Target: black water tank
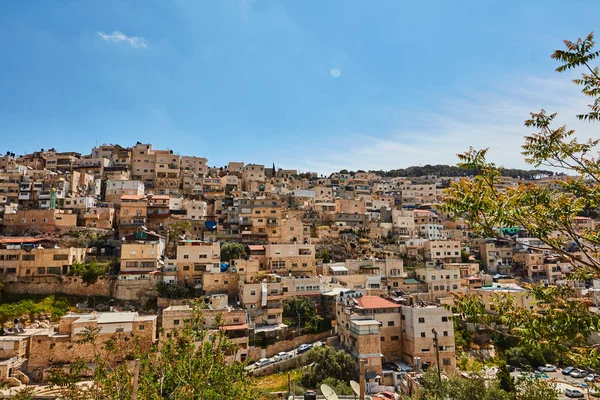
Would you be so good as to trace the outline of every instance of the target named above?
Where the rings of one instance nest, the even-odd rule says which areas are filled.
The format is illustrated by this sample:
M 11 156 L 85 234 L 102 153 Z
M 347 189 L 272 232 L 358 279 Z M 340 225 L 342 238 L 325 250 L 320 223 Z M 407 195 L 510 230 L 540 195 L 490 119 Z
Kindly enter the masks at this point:
M 315 391 L 310 390 L 304 393 L 304 400 L 315 400 L 317 399 L 317 395 Z

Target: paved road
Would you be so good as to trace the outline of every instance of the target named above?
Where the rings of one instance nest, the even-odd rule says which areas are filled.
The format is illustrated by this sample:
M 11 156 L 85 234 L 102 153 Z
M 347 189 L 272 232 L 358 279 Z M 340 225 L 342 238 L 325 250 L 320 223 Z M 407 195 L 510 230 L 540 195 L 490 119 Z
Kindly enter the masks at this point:
M 583 378 L 578 379 L 567 376 L 562 375 L 560 371 L 549 373 L 551 372 L 544 373 L 548 378 L 540 378 L 546 381 L 554 383 L 556 386 L 557 392 L 558 390 L 560 394 L 558 399 L 563 400 L 570 399 L 564 395 L 565 388 L 577 389 L 584 393 L 585 397 L 583 398 L 587 398 L 587 389 L 581 386 L 586 383 Z M 518 376 L 520 374 L 518 372 L 514 372 L 510 374 L 514 377 Z M 593 396 L 589 398 L 594 399 Z

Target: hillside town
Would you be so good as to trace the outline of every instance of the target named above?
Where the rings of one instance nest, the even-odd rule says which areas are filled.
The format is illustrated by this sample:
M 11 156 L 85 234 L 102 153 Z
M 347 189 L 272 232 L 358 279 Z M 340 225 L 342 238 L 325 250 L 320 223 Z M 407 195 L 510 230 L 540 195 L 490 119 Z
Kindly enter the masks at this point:
M 306 352 L 312 347 L 329 346 L 346 351 L 356 363 L 360 396 L 408 395 L 419 389 L 419 377 L 426 371 L 453 372 L 459 367 L 458 335 L 480 335 L 482 349 L 490 336 L 485 327 L 455 322 L 451 308 L 458 294 L 476 295 L 492 315 L 495 311 L 495 297 L 507 293 L 517 307 L 534 312 L 537 306 L 525 289 L 526 285 L 571 286 L 576 297 L 587 299 L 591 308 L 597 308 L 600 282 L 567 280 L 579 261 L 588 257 L 575 242 L 567 249 L 569 260 L 519 226 L 501 227 L 496 237 L 478 236 L 461 216 L 447 212 L 442 206 L 449 183 L 471 176 L 395 176 L 384 172 L 342 171 L 328 175 L 236 161 L 213 168 L 206 157 L 180 154 L 139 142 L 130 147 L 109 143 L 93 147 L 88 155 L 47 149 L 20 156 L 8 152 L 0 158 L 0 303 L 8 304 L 28 297 L 68 296 L 73 302 L 62 316 L 42 312 L 35 315 L 0 315 L 0 380 L 12 390 L 34 383 L 44 388 L 51 370 L 68 366 L 76 358 L 92 364 L 95 347 L 79 340 L 81 333 L 94 327 L 102 343 L 117 334 L 135 336 L 143 348 L 159 344 L 193 319 L 195 301 L 203 302 L 203 326 L 210 331 L 224 330 L 237 349 L 226 354 L 227 362 L 242 362 L 256 378 L 307 365 Z M 498 188 L 511 188 L 524 184 L 545 185 L 567 177 L 540 175 L 528 178 L 503 176 Z M 596 229 L 600 223 L 593 214 L 576 218 L 571 229 L 578 233 Z M 308 299 L 314 307 L 314 315 L 302 314 L 290 305 Z M 122 353 L 134 350 L 124 346 Z

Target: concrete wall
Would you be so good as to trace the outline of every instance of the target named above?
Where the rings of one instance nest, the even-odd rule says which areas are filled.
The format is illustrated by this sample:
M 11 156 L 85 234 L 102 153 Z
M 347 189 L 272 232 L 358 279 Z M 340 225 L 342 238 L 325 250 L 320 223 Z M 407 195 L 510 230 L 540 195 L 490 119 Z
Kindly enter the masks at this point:
M 157 282 L 153 279 L 135 280 L 114 280 L 105 278 L 89 285 L 83 282 L 80 277 L 72 276 L 64 276 L 60 277 L 22 277 L 15 281 L 9 282 L 4 282 L 3 288 L 6 293 L 17 294 L 47 295 L 56 294 L 60 294 L 84 296 L 99 296 L 112 297 L 119 300 L 140 301 L 145 301 L 151 298 L 156 298 L 158 294 L 156 286 Z
M 266 357 L 269 358 L 279 353 L 280 352 L 293 350 L 301 344 L 312 343 L 329 337 L 332 334 L 329 331 L 321 333 L 304 335 L 290 340 L 285 340 L 279 341 L 272 345 L 266 346 Z M 256 360 L 262 358 L 262 348 L 258 347 L 250 347 L 248 354 L 249 359 Z

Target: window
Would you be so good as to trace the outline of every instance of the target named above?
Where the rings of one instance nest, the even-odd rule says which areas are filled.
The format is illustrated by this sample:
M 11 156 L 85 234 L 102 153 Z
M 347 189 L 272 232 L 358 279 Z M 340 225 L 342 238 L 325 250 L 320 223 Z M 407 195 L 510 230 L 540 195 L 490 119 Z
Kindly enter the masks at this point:
M 382 337 L 380 337 L 380 341 L 383 342 L 385 341 L 385 339 L 382 335 Z
M 387 326 L 394 326 L 394 321 L 388 321 L 387 324 Z
M 447 337 L 448 335 L 448 331 L 443 331 L 443 336 Z
M 418 322 L 421 323 L 425 323 L 425 318 L 423 317 L 419 317 Z
M 174 321 L 173 319 L 173 325 L 179 325 L 180 322 L 179 319 L 175 319 Z
M 33 254 L 23 254 L 21 258 L 23 262 L 24 261 L 34 261 L 35 259 L 35 255 Z
M 190 267 L 188 266 L 184 266 L 183 269 L 185 271 L 189 271 L 190 269 Z
M 206 254 L 199 254 L 199 258 L 204 259 L 208 258 L 208 255 Z
M 31 223 L 36 223 L 37 221 L 37 219 L 36 218 L 32 218 L 31 221 Z
M 140 331 L 145 329 L 145 325 L 141 324 L 139 325 L 138 326 L 138 330 L 140 330 Z
M 444 358 L 443 361 L 443 365 L 446 366 L 452 365 L 451 364 L 451 359 L 449 358 Z
M 446 316 L 442 316 L 442 322 L 447 322 L 448 321 L 448 317 Z
M 251 297 L 252 296 L 256 295 L 256 291 L 254 290 L 253 289 L 250 293 Z
M 421 351 L 424 352 L 429 352 L 429 347 L 425 347 L 427 348 L 421 348 Z
M 397 341 L 399 340 L 399 336 L 391 336 L 391 340 L 393 341 Z
M 35 273 L 40 274 L 45 274 L 45 267 L 38 267 L 37 270 L 37 272 Z
M 456 290 L 458 286 L 457 285 L 453 285 L 453 289 Z
M 421 332 L 420 335 L 422 338 L 426 337 L 426 333 L 425 332 Z
M 53 256 L 53 260 L 57 261 L 60 260 L 68 260 L 68 254 L 54 254 Z
M 189 259 L 189 254 L 184 254 L 183 257 L 185 259 Z

